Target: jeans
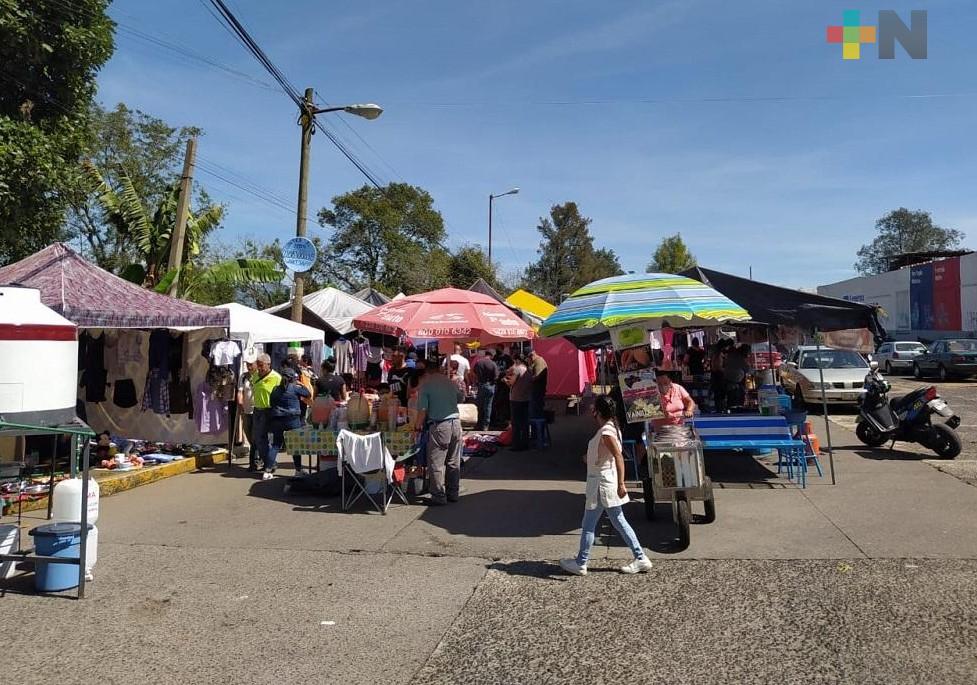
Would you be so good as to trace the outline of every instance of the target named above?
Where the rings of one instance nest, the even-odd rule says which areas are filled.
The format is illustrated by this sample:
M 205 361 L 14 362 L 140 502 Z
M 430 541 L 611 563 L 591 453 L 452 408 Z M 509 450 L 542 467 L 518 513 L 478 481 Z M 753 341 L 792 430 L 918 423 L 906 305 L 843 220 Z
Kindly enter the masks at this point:
M 583 517 L 579 551 L 576 560 L 579 565 L 586 566 L 590 556 L 590 552 L 594 542 L 596 527 L 605 509 L 599 505 L 594 509 L 586 509 Z M 639 559 L 645 556 L 644 551 L 633 530 L 625 518 L 622 507 L 618 506 L 606 508 L 609 519 L 618 533 L 630 548 L 635 558 Z
M 272 438 L 267 457 L 264 462 L 264 471 L 273 473 L 277 466 L 277 457 L 284 447 L 284 432 L 287 430 L 293 430 L 299 428 L 303 425 L 303 419 L 299 416 L 271 417 L 271 430 Z M 300 457 L 296 457 L 297 465 L 301 465 Z
M 446 421 L 434 422 L 430 425 L 428 446 L 427 467 L 431 499 L 442 502 L 448 500 L 453 501 L 458 499 L 460 490 L 460 477 L 462 446 L 462 432 L 460 419 L 451 419 Z
M 487 430 L 490 426 L 494 399 L 496 388 L 494 383 L 483 383 L 478 386 L 476 399 L 477 409 L 477 419 L 476 430 Z
M 271 431 L 271 416 L 270 409 L 259 409 L 255 408 L 252 418 L 251 432 L 253 437 L 253 444 L 255 449 L 253 453 L 255 458 L 267 464 L 268 462 L 270 446 L 269 441 L 269 434 Z M 258 461 L 252 461 L 251 465 L 256 466 Z
M 529 418 L 544 418 L 545 400 L 546 387 L 542 386 L 534 385 L 531 392 L 531 398 L 529 404 Z
M 512 420 L 513 440 L 512 444 L 514 449 L 527 449 L 529 441 L 529 401 L 510 401 L 510 407 Z

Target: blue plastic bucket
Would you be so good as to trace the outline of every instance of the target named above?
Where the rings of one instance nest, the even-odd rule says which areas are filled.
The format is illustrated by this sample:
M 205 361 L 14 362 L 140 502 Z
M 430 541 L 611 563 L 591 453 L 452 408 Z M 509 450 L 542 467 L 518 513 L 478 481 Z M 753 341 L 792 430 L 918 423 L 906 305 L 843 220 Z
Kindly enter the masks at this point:
M 36 555 L 41 556 L 49 556 L 76 559 L 80 559 L 81 527 L 79 523 L 62 523 L 45 524 L 29 531 L 34 538 Z M 79 566 L 75 564 L 68 564 L 37 561 L 35 568 L 35 589 L 40 592 L 53 592 L 76 588 L 79 583 Z

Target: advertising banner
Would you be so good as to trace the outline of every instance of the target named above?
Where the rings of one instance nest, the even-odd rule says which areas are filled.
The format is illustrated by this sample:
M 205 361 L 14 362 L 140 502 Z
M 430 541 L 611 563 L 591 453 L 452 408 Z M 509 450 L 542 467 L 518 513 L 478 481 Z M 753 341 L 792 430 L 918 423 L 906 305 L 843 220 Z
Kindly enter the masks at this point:
M 959 257 L 952 258 L 932 263 L 933 273 L 933 297 L 934 329 L 944 331 L 962 331 L 961 301 L 961 284 L 960 261 Z
M 923 264 L 911 268 L 910 283 L 910 298 L 911 328 L 918 330 L 934 330 L 935 326 L 933 306 L 933 264 Z

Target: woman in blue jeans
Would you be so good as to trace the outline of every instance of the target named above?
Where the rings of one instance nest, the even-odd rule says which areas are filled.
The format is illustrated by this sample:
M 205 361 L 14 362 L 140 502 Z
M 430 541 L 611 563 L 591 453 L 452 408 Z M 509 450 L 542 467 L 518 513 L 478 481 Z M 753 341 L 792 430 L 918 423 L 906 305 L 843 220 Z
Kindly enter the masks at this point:
M 298 372 L 290 366 L 284 366 L 281 372 L 282 382 L 271 392 L 271 406 L 270 410 L 272 439 L 268 454 L 268 459 L 264 465 L 263 481 L 272 478 L 277 466 L 277 455 L 284 447 L 284 431 L 301 428 L 304 423 L 303 418 L 304 407 L 300 398 L 311 396 L 309 392 L 298 380 Z M 296 455 L 294 459 L 297 472 L 301 469 L 300 456 Z
M 621 432 L 616 422 L 616 407 L 614 401 L 604 395 L 596 399 L 593 413 L 599 429 L 588 445 L 586 460 L 587 468 L 586 501 L 578 556 L 560 560 L 560 566 L 567 572 L 574 575 L 585 575 L 597 525 L 602 515 L 606 511 L 614 527 L 630 548 L 635 560 L 619 568 L 622 573 L 633 574 L 647 572 L 652 566 L 634 532 L 624 517 L 622 506 L 629 501 L 624 479 L 624 463 L 621 448 Z

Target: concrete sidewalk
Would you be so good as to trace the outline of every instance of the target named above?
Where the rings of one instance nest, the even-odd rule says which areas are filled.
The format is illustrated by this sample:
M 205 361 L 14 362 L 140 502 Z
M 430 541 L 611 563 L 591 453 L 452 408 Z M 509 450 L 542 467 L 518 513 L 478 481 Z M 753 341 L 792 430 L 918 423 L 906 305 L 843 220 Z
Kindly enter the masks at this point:
M 393 505 L 387 515 L 339 511 L 339 500 L 283 493 L 284 479 L 258 481 L 239 467 L 220 466 L 151 484 L 104 500 L 99 523 L 101 546 L 92 597 L 84 602 L 14 593 L 0 598 L 5 618 L 26 628 L 12 637 L 10 665 L 62 682 L 247 682 L 606 682 L 610 680 L 689 682 L 917 682 L 927 676 L 946 683 L 968 682 L 977 667 L 977 607 L 973 587 L 977 562 L 977 489 L 918 461 L 891 460 L 857 446 L 852 435 L 836 429 L 838 486 L 813 476 L 805 491 L 778 477 L 773 467 L 741 455 L 708 457 L 717 486 L 717 521 L 693 527 L 691 548 L 676 554 L 669 545 L 674 533 L 666 504 L 655 522 L 646 521 L 640 500 L 628 505 L 627 514 L 656 565 L 651 575 L 631 578 L 612 572 L 629 555 L 606 522 L 587 578 L 566 578 L 554 561 L 575 552 L 583 506 L 583 448 L 593 428 L 588 418 L 562 417 L 553 429 L 554 446 L 545 452 L 501 453 L 465 465 L 461 503 L 441 508 Z M 60 640 L 57 663 L 46 665 L 48 639 Z M 594 651 L 595 637 L 620 649 Z

